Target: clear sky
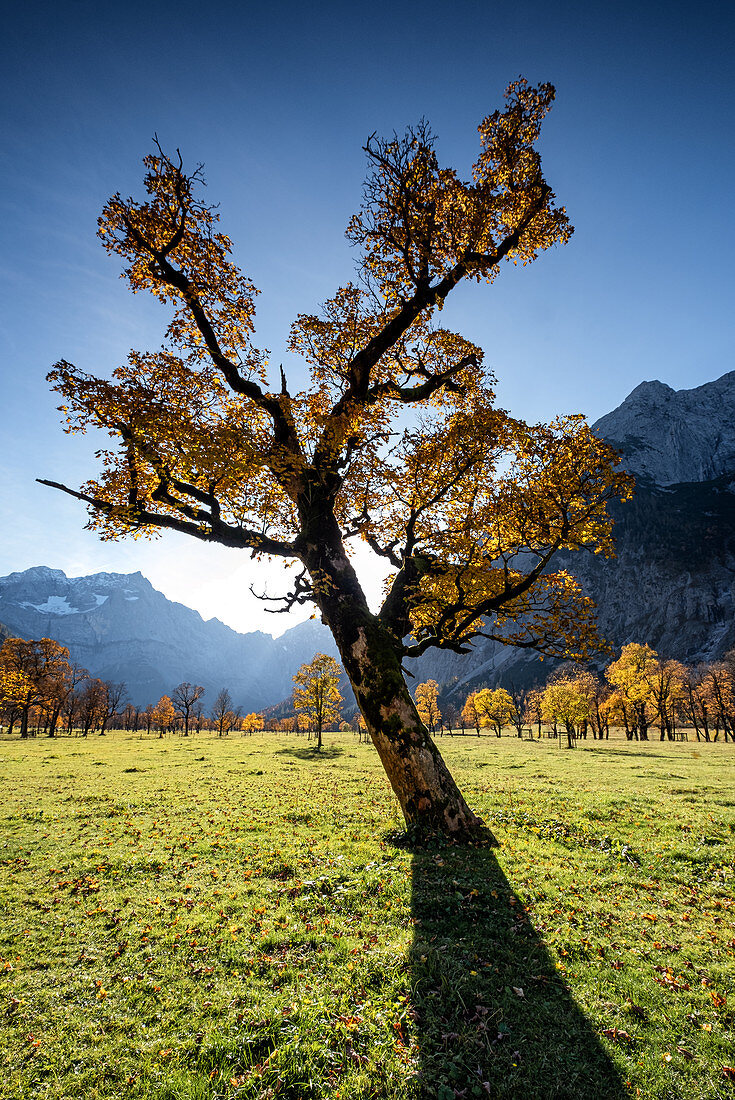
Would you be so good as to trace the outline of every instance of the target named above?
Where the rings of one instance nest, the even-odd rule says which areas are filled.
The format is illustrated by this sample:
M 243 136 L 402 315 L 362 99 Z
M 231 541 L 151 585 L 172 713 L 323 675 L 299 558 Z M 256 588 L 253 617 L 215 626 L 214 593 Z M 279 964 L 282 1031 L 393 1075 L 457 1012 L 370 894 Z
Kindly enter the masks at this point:
M 352 256 L 342 233 L 359 202 L 366 137 L 428 118 L 439 137 L 439 158 L 467 176 L 477 151 L 476 125 L 502 101 L 502 90 L 516 76 L 555 83 L 558 97 L 541 143 L 546 176 L 577 228 L 569 246 L 543 255 L 530 269 L 507 268 L 494 286 L 459 288 L 442 318 L 484 348 L 498 379 L 499 403 L 531 421 L 580 410 L 593 420 L 614 407 L 642 380 L 661 379 L 676 388 L 697 386 L 733 368 L 734 12 L 733 3 L 557 2 L 475 0 L 351 3 L 156 2 L 116 4 L 71 0 L 64 4 L 27 2 L 6 8 L 0 54 L 3 124 L 0 247 L 2 361 L 0 575 L 41 563 L 74 574 L 141 571 L 165 594 L 243 631 L 259 628 L 278 633 L 291 623 L 265 614 L 247 589 L 267 583 L 266 573 L 241 554 L 168 535 L 154 542 L 103 543 L 84 529 L 84 507 L 34 482 L 39 475 L 77 485 L 96 470 L 92 451 L 104 441 L 64 437 L 44 374 L 62 356 L 90 372 L 106 373 L 123 361 L 129 348 L 158 348 L 167 321 L 160 305 L 128 292 L 95 236 L 97 214 L 113 191 L 140 194 L 141 162 L 155 132 L 169 151 L 179 146 L 188 165 L 205 162 L 209 200 L 219 202 L 223 229 L 235 242 L 237 260 L 259 288 L 257 339 L 296 381 L 299 365 L 282 353 L 289 323 L 298 311 L 311 311 L 352 275 Z

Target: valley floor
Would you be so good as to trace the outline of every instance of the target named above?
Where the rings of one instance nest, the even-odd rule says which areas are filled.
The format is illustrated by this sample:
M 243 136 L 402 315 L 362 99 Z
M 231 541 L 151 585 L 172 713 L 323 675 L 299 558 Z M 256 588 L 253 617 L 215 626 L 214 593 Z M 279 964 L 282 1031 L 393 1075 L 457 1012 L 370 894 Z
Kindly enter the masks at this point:
M 735 1096 L 735 926 L 733 905 L 735 846 L 735 746 L 690 742 L 581 742 L 572 753 L 549 741 L 444 736 L 439 744 L 472 807 L 480 811 L 501 840 L 500 850 L 405 850 L 391 841 L 399 826 L 396 805 L 373 749 L 348 734 L 329 735 L 322 754 L 294 735 L 145 739 L 117 733 L 104 738 L 0 740 L 3 821 L 0 854 L 0 1042 L 3 1096 L 17 1100 L 129 1097 L 133 1100 L 288 1100 L 457 1097 L 708 1100 Z

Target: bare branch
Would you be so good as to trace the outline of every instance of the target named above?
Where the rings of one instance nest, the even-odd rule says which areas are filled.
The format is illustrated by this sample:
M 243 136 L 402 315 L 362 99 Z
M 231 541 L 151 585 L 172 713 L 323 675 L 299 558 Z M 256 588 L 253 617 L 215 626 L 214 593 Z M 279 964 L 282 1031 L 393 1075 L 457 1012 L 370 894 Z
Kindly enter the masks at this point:
M 275 608 L 264 608 L 266 612 L 277 614 L 289 612 L 294 606 L 307 604 L 313 601 L 313 591 L 310 583 L 307 579 L 307 571 L 305 567 L 296 577 L 293 588 L 290 592 L 282 596 L 274 597 L 269 596 L 264 593 L 257 593 L 251 584 L 250 593 L 257 599 L 263 602 L 281 603 L 283 606 Z
M 202 541 L 218 543 L 232 548 L 249 549 L 255 554 L 263 554 L 284 557 L 299 557 L 294 544 L 273 539 L 258 532 L 244 528 L 236 527 L 220 522 L 216 530 L 201 523 L 152 512 L 138 506 L 132 509 L 125 508 L 100 498 L 72 489 L 61 483 L 45 479 L 35 479 L 38 483 L 54 488 L 85 503 L 105 515 L 118 517 L 129 529 L 141 529 L 150 527 L 175 530 L 192 536 Z

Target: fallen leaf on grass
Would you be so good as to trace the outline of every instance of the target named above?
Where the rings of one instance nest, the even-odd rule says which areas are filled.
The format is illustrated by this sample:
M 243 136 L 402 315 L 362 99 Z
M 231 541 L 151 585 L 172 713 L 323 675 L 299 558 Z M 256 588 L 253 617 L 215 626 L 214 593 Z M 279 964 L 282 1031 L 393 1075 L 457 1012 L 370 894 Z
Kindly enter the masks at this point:
M 634 1041 L 632 1036 L 627 1031 L 615 1027 L 611 1028 L 605 1029 L 602 1032 L 603 1035 L 612 1041 L 624 1043 L 631 1043 Z
M 729 1080 L 735 1080 L 735 1067 L 723 1066 L 722 1071 L 723 1075 Z

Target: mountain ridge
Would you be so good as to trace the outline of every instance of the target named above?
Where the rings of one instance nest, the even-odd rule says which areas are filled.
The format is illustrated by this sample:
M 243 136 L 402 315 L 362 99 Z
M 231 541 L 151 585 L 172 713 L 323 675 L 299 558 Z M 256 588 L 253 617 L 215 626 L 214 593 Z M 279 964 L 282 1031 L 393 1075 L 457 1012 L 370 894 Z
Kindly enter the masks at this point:
M 337 652 L 328 629 L 314 621 L 298 624 L 276 639 L 259 630 L 241 634 L 215 618 L 206 620 L 196 611 L 166 598 L 139 572 L 130 574 L 102 573 L 69 579 L 63 571 L 40 566 L 0 578 L 0 619 L 12 632 L 24 637 L 50 636 L 69 647 L 72 659 L 102 679 L 126 682 L 133 703 L 154 702 L 184 680 L 203 684 L 212 699 L 223 686 L 230 690 L 235 704 L 254 711 L 281 701 L 290 692 L 293 673 L 319 649 L 333 654 Z

